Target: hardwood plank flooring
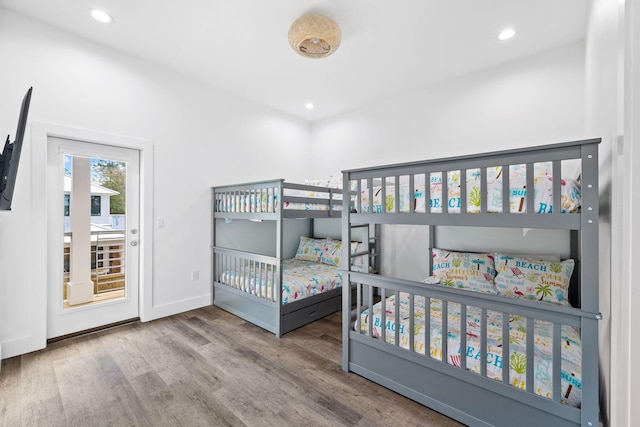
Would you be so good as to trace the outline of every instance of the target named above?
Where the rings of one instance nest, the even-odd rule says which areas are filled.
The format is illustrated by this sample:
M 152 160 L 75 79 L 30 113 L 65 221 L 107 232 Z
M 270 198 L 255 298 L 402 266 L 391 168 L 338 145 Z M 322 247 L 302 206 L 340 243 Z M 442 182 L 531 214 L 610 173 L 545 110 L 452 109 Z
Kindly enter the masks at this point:
M 0 426 L 303 426 L 460 426 L 457 422 L 358 376 L 341 370 L 341 314 L 337 313 L 287 334 L 280 338 L 213 306 L 145 323 L 134 323 L 53 343 L 43 350 L 2 361 L 0 376 Z

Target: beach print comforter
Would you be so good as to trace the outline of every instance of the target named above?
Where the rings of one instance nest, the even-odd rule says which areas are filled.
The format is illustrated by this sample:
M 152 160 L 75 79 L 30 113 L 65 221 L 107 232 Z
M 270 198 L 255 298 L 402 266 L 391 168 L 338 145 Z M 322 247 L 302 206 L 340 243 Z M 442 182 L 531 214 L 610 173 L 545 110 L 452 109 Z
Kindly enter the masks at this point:
M 282 305 L 340 287 L 342 282 L 342 271 L 335 266 L 318 262 L 295 259 L 288 259 L 283 261 L 283 278 Z M 263 264 L 261 268 L 257 264 L 246 266 L 223 272 L 219 278 L 219 282 L 261 297 L 271 301 L 275 301 L 275 279 L 273 266 L 267 266 Z
M 522 389 L 526 389 L 526 319 L 516 316 L 510 316 L 509 355 L 502 354 L 502 313 L 487 311 L 487 352 L 486 357 L 487 377 L 502 382 L 502 369 L 509 367 L 509 378 L 511 385 Z M 476 373 L 480 373 L 480 327 L 481 310 L 476 307 L 467 306 L 466 330 L 467 340 L 465 349 L 460 349 L 460 304 L 448 303 L 448 353 L 446 359 L 449 364 L 460 366 L 461 351 L 465 352 L 467 369 Z M 581 343 L 579 329 L 562 325 L 561 402 L 579 408 L 581 400 Z M 534 392 L 550 399 L 552 395 L 552 326 L 549 322 L 535 321 Z M 394 320 L 396 302 L 395 295 L 386 299 L 385 342 L 394 343 L 396 327 L 399 327 L 399 346 L 409 349 L 409 294 L 400 292 L 400 325 L 396 326 Z M 442 306 L 440 300 L 431 300 L 430 315 L 430 344 L 429 353 L 432 358 L 442 360 Z M 425 355 L 425 306 L 423 297 L 415 295 L 414 308 L 414 352 Z M 372 317 L 367 309 L 361 315 L 361 333 L 368 333 L 368 321 L 373 321 L 373 336 L 379 338 L 382 332 L 381 303 L 377 303 L 374 307 Z

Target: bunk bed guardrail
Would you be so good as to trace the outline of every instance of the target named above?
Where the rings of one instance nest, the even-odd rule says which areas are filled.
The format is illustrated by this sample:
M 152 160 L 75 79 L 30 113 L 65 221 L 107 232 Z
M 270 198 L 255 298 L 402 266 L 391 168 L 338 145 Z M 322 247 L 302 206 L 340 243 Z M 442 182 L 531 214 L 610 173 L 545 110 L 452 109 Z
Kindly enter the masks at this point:
M 283 178 L 263 181 L 215 187 L 213 196 L 214 202 L 214 211 L 218 217 L 233 218 L 247 218 L 247 214 L 259 214 L 258 219 L 276 219 L 280 212 L 284 218 L 327 217 L 340 217 L 339 212 L 342 208 L 342 190 L 330 188 L 286 182 Z

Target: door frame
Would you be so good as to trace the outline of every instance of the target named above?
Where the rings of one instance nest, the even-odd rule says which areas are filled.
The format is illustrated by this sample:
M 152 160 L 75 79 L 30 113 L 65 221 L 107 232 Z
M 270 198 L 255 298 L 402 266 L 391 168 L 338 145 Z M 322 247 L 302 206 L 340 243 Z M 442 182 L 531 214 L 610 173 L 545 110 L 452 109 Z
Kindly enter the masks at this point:
M 139 313 L 141 321 L 152 320 L 153 297 L 152 292 L 153 258 L 153 166 L 154 148 L 153 143 L 149 140 L 43 122 L 34 121 L 31 125 L 32 154 L 31 158 L 32 178 L 32 206 L 47 206 L 48 191 L 47 178 L 48 138 L 53 137 L 81 141 L 139 150 L 140 154 L 140 220 L 139 235 L 140 257 L 139 282 Z M 48 215 L 47 209 L 34 209 L 32 213 L 32 242 L 33 266 L 41 266 L 35 269 L 34 274 L 33 312 L 31 318 L 31 340 L 34 347 L 29 351 L 46 347 L 47 325 L 47 273 L 48 231 L 47 227 Z

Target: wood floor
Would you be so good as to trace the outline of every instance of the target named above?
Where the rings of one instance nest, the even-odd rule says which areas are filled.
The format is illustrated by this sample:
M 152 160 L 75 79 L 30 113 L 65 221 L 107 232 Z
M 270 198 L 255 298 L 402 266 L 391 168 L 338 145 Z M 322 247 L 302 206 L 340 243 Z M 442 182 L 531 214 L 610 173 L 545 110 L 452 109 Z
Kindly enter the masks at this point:
M 0 426 L 319 426 L 455 426 L 459 424 L 414 402 L 358 376 L 341 370 L 341 335 L 340 312 L 278 338 L 265 331 L 215 307 L 207 307 L 147 323 L 135 323 L 51 344 L 44 350 L 2 361 L 0 376 Z

